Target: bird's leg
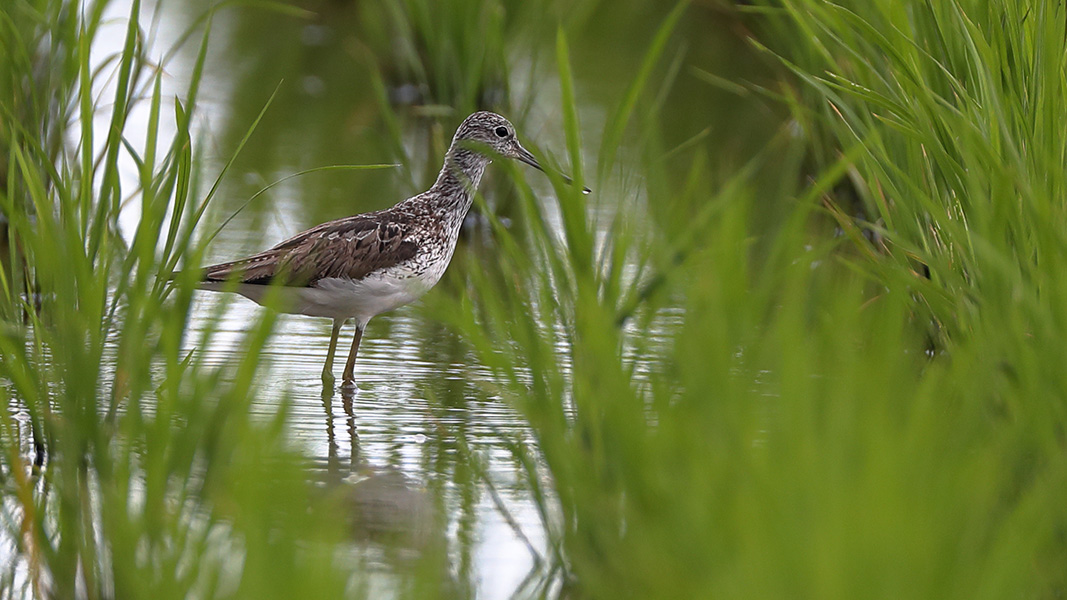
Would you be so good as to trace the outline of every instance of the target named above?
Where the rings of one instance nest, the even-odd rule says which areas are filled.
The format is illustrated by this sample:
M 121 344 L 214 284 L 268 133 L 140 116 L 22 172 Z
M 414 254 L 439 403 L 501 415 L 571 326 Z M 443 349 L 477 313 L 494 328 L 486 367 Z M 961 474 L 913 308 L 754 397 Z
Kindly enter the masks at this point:
M 352 346 L 343 375 L 343 383 L 347 385 L 354 385 L 354 366 L 363 331 L 364 325 L 357 321 Z
M 335 379 L 332 370 L 334 357 L 340 331 L 344 321 L 341 319 L 335 319 L 333 325 L 331 337 L 326 360 L 322 374 L 323 384 L 332 386 Z

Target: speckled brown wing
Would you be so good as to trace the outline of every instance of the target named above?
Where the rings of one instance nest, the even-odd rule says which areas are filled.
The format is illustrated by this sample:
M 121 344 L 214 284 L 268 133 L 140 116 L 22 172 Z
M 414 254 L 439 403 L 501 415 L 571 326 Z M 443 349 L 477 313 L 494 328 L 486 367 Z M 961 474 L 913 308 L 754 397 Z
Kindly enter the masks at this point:
M 210 266 L 205 269 L 204 281 L 224 281 L 235 278 L 244 283 L 267 285 L 280 278 L 283 286 L 308 286 L 324 278 L 340 277 L 358 280 L 374 271 L 392 266 L 414 257 L 417 244 L 406 239 L 408 221 L 395 218 L 383 211 L 328 222 L 301 233 L 263 252 L 241 260 Z

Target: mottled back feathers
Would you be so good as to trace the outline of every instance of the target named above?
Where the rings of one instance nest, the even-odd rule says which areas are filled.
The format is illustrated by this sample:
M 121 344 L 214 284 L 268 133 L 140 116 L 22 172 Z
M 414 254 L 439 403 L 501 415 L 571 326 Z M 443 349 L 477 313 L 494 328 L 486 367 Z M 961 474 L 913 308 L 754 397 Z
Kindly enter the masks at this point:
M 204 281 L 224 281 L 234 278 L 243 283 L 267 285 L 280 277 L 282 286 L 309 286 L 324 278 L 337 278 L 360 279 L 374 271 L 387 268 L 413 258 L 417 250 L 417 244 L 406 238 L 411 225 L 411 220 L 387 211 L 378 211 L 328 222 L 303 232 L 259 254 L 240 260 L 207 267 L 204 274 Z

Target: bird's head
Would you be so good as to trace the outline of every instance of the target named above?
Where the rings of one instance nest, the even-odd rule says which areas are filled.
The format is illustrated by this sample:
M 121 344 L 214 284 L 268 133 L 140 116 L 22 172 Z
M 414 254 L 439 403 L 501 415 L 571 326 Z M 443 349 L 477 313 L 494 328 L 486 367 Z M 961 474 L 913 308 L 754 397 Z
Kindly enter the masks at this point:
M 514 126 L 504 116 L 488 111 L 478 111 L 467 117 L 459 127 L 453 141 L 453 148 L 463 148 L 471 150 L 490 159 L 497 155 L 518 160 L 544 172 L 545 170 L 531 153 L 522 146 L 517 138 Z M 563 179 L 570 183 L 571 179 L 563 175 Z M 584 188 L 584 193 L 589 193 L 588 188 Z
M 519 160 L 540 170 L 544 170 L 531 153 L 524 148 L 517 139 L 514 126 L 503 116 L 489 111 L 480 111 L 472 114 L 464 120 L 458 129 L 453 143 L 480 153 L 490 155 L 494 154 Z

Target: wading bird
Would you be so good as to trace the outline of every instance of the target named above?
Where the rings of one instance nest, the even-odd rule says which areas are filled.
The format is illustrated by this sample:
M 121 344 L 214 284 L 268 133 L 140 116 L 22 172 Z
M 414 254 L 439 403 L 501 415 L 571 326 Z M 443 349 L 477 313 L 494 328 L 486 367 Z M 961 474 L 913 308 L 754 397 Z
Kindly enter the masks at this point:
M 270 289 L 283 313 L 333 318 L 333 328 L 322 376 L 324 383 L 333 384 L 333 362 L 341 326 L 349 319 L 355 319 L 356 330 L 343 375 L 345 385 L 354 385 L 354 366 L 363 331 L 372 317 L 418 299 L 439 281 L 452 257 L 463 220 L 471 206 L 473 196 L 485 170 L 495 155 L 516 159 L 543 171 L 533 155 L 520 145 L 511 122 L 496 113 L 483 111 L 473 113 L 458 127 L 437 180 L 430 189 L 388 208 L 327 222 L 300 233 L 266 251 L 241 259 L 204 268 L 200 289 L 234 292 L 263 305 Z

